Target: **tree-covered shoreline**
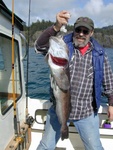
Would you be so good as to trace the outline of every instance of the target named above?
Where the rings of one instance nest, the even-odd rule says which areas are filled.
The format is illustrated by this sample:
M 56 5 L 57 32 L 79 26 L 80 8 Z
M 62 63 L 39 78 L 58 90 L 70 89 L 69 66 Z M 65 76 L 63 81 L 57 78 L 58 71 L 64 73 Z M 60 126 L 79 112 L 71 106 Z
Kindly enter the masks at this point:
M 53 25 L 54 23 L 54 22 L 42 20 L 43 21 L 36 20 L 38 21 L 34 23 L 34 21 L 29 27 L 25 26 L 24 28 L 24 32 L 23 32 L 27 39 L 28 39 L 28 32 L 29 34 L 29 38 L 30 46 L 33 46 L 34 44 L 34 42 L 46 28 Z M 113 25 L 112 25 L 110 26 L 109 26 L 101 28 L 95 28 L 94 37 L 102 46 L 106 47 L 113 48 Z M 73 31 L 73 26 L 71 25 L 67 25 L 67 27 L 66 27 L 69 32 Z

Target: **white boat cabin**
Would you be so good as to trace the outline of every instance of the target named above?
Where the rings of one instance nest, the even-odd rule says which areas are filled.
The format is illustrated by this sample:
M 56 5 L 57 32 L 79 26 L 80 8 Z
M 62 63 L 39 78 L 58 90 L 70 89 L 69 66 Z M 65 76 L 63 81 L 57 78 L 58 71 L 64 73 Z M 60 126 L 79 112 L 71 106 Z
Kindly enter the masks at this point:
M 18 16 L 14 15 L 14 26 L 12 26 L 12 13 L 6 6 L 2 0 L 0 0 L 0 150 L 19 150 L 21 147 L 21 150 L 23 149 L 27 150 L 30 144 L 29 138 L 28 135 L 28 126 L 29 125 L 25 124 L 26 120 L 26 114 L 27 116 L 26 109 L 26 99 L 25 84 L 24 77 L 23 66 L 22 41 L 22 37 L 20 32 L 23 30 L 24 21 L 19 18 Z M 14 36 L 12 33 L 12 27 L 14 27 Z M 24 134 L 24 138 L 22 137 Z M 25 140 L 26 137 L 26 142 Z

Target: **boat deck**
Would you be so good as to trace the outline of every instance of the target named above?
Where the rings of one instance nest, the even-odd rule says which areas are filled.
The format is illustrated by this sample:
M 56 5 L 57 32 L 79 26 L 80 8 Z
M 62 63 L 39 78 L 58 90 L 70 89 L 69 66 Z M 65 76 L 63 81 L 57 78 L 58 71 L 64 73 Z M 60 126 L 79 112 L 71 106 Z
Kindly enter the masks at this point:
M 67 139 L 63 141 L 59 140 L 58 144 L 56 146 L 55 150 L 85 150 L 82 142 L 78 134 L 76 133 L 70 133 L 69 135 L 69 139 Z M 37 132 L 36 130 L 32 132 L 32 138 L 31 145 L 29 149 L 30 150 L 36 150 L 36 148 L 38 145 L 42 136 L 42 132 L 37 131 L 39 132 Z M 101 134 L 101 141 L 104 148 L 104 150 L 113 150 L 113 136 L 102 136 Z
M 38 121 L 36 122 L 35 121 L 32 127 L 32 138 L 31 145 L 29 149 L 30 150 L 36 150 L 36 148 L 38 145 L 42 137 L 42 135 L 44 131 L 44 123 L 46 120 L 46 114 L 47 110 L 50 106 L 51 105 L 49 101 L 43 100 L 33 100 L 33 99 L 29 101 L 29 108 L 30 112 L 29 112 L 33 117 L 35 113 L 35 119 Z M 69 128 L 69 139 L 65 139 L 64 141 L 59 140 L 56 146 L 56 149 L 54 150 L 84 150 L 84 146 L 82 142 L 78 133 L 73 125 L 70 125 Z M 104 148 L 104 150 L 113 150 L 113 123 L 111 129 L 106 129 L 102 127 L 103 122 L 107 117 L 107 107 L 103 105 L 104 106 L 101 106 L 99 111 L 100 123 L 100 137 L 102 144 Z M 37 122 L 43 123 L 41 124 L 39 124 Z

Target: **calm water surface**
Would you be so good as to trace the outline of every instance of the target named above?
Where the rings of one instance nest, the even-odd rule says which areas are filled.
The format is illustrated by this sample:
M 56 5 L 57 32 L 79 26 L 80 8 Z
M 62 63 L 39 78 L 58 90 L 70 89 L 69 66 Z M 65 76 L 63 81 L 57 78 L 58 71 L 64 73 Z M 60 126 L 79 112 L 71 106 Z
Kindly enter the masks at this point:
M 40 54 L 35 53 L 34 48 L 30 48 L 29 53 L 29 71 L 28 75 L 29 79 L 28 86 L 28 93 L 29 97 L 33 98 L 44 99 L 49 99 L 49 89 L 50 85 L 49 74 L 49 69 L 47 64 L 44 59 L 44 58 L 45 57 Z M 106 52 L 108 55 L 108 57 L 113 71 L 113 49 L 109 48 L 106 48 Z M 24 62 L 25 70 L 26 73 L 26 59 Z M 102 97 L 103 101 L 107 101 L 105 100 L 107 99 L 103 98 Z

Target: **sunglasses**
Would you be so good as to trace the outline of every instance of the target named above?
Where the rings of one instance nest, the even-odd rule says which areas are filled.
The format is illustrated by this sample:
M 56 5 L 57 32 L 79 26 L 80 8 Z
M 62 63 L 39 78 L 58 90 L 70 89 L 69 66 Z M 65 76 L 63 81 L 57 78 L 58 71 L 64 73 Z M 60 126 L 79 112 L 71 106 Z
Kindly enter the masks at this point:
M 90 31 L 87 29 L 75 28 L 75 32 L 79 34 L 82 33 L 85 35 L 88 35 Z

